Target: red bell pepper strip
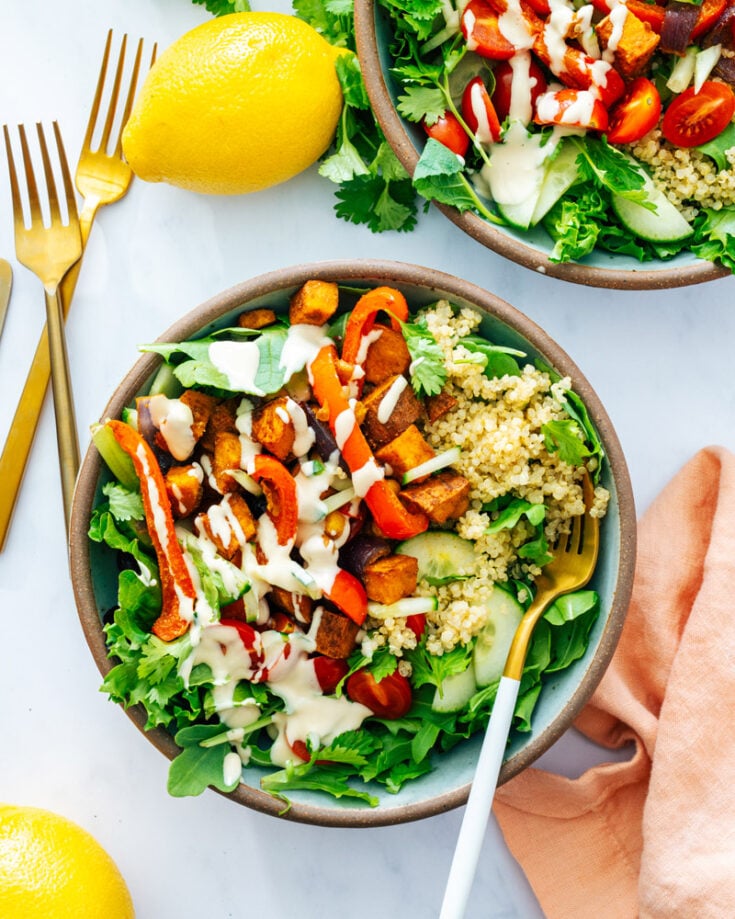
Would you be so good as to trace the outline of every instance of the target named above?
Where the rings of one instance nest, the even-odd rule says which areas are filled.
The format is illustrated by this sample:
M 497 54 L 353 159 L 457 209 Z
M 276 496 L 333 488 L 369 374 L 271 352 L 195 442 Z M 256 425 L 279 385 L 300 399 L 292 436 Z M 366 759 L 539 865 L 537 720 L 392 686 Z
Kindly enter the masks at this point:
M 255 455 L 253 468 L 250 474 L 255 481 L 261 484 L 266 497 L 268 513 L 275 527 L 279 545 L 284 545 L 296 536 L 298 521 L 298 508 L 296 484 L 288 470 L 277 458 L 264 454 Z
M 365 496 L 365 500 L 380 530 L 390 539 L 407 539 L 428 529 L 428 517 L 421 512 L 413 513 L 408 511 L 383 478 L 373 483 Z M 333 345 L 327 345 L 320 350 L 310 365 L 312 386 L 316 399 L 328 412 L 330 429 L 336 434 L 337 419 L 343 411 L 352 411 L 338 376 L 336 366 L 337 355 Z M 364 467 L 366 463 L 375 462 L 373 453 L 356 422 L 340 450 L 352 474 Z
M 358 625 L 362 625 L 367 615 L 367 595 L 361 583 L 347 571 L 340 569 L 329 591 L 325 593 L 327 598 L 353 621 Z
M 183 635 L 189 628 L 190 620 L 181 616 L 180 611 L 182 599 L 190 601 L 192 606 L 196 598 L 196 590 L 175 532 L 174 521 L 163 475 L 153 452 L 142 436 L 126 423 L 111 419 L 107 424 L 119 446 L 131 458 L 136 473 L 139 479 L 147 526 L 157 556 L 162 593 L 162 610 L 152 627 L 152 632 L 163 641 L 171 641 Z
M 377 314 L 382 310 L 389 312 L 391 316 L 391 325 L 396 331 L 400 330 L 400 321 L 405 322 L 408 318 L 408 307 L 406 299 L 400 291 L 389 287 L 383 286 L 371 290 L 361 297 L 352 311 L 347 321 L 342 350 L 342 359 L 352 364 L 356 363 L 362 339 L 373 327 Z

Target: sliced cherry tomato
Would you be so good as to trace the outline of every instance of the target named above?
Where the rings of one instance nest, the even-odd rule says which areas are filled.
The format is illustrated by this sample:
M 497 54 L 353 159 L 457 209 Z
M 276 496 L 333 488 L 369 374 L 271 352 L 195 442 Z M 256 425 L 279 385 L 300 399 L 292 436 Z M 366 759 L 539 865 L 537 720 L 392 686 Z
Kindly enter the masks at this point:
M 510 63 L 503 61 L 494 67 L 495 87 L 491 98 L 498 118 L 502 123 L 509 115 L 511 109 L 512 87 L 515 74 L 513 67 Z M 537 63 L 531 59 L 528 73 L 529 79 L 528 84 L 531 108 L 533 110 L 536 100 L 547 88 L 547 83 L 543 71 Z
M 413 614 L 406 617 L 406 627 L 412 631 L 419 641 L 425 630 L 426 624 L 426 618 L 425 614 Z
M 608 124 L 608 113 L 603 104 L 588 90 L 564 89 L 553 92 L 547 92 L 537 100 L 535 121 L 539 124 L 554 124 L 584 128 L 589 130 L 606 131 Z
M 284 612 L 277 611 L 271 614 L 268 624 L 268 628 L 285 634 L 289 634 L 294 632 L 296 628 L 296 624 L 293 619 Z
M 484 0 L 470 0 L 462 15 L 460 23 L 462 32 L 466 40 L 468 49 L 483 57 L 495 60 L 508 60 L 516 53 L 517 49 L 501 32 L 499 24 L 499 16 L 491 6 Z
M 313 658 L 313 662 L 315 674 L 320 687 L 323 693 L 328 694 L 333 693 L 339 683 L 349 671 L 349 667 L 346 660 L 326 657 L 327 656 L 318 656 Z
M 261 484 L 266 497 L 268 514 L 272 520 L 276 531 L 279 545 L 284 545 L 295 536 L 298 522 L 298 509 L 296 483 L 286 467 L 277 458 L 259 453 L 254 459 L 251 475 L 253 479 Z
M 288 741 L 290 748 L 297 757 L 305 762 L 309 762 L 310 758 L 310 754 L 305 741 L 300 739 L 297 739 L 293 741 Z M 334 761 L 318 759 L 314 763 L 319 766 L 325 766 L 334 765 Z
M 639 140 L 657 124 L 661 113 L 661 101 L 658 91 L 653 83 L 645 77 L 638 77 L 629 85 L 625 96 L 613 109 L 610 114 L 610 124 L 607 133 L 608 142 L 616 144 L 628 144 Z
M 412 702 L 412 693 L 409 681 L 396 670 L 378 682 L 368 670 L 358 670 L 347 679 L 345 686 L 347 694 L 352 701 L 358 702 L 370 709 L 376 716 L 387 719 L 395 719 L 403 717 L 410 709 Z
M 713 81 L 705 81 L 697 94 L 692 86 L 673 99 L 666 111 L 662 123 L 662 134 L 671 143 L 684 148 L 693 147 L 708 142 L 721 133 L 731 121 L 735 112 L 735 95 L 727 84 Z
M 728 4 L 728 0 L 703 0 L 700 9 L 699 15 L 691 34 L 690 39 L 690 43 L 696 38 L 710 30 L 720 17 Z
M 367 614 L 367 596 L 361 583 L 352 575 L 346 571 L 340 569 L 330 589 L 326 594 L 328 599 L 359 626 L 363 623 Z
M 551 10 L 549 0 L 526 0 L 527 6 L 540 17 L 545 17 L 549 15 Z
M 428 136 L 439 142 L 458 155 L 464 157 L 469 147 L 470 139 L 459 121 L 451 112 L 448 111 L 430 126 L 424 122 L 424 129 Z
M 462 114 L 465 121 L 480 143 L 486 144 L 498 141 L 500 137 L 500 123 L 489 94 L 482 78 L 478 76 L 471 80 L 466 86 L 462 99 Z

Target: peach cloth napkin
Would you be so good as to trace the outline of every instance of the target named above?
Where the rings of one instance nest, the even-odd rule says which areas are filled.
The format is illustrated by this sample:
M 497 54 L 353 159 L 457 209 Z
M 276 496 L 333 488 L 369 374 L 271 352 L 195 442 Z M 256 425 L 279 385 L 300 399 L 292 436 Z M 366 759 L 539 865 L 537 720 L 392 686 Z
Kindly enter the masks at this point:
M 735 915 L 735 535 L 735 455 L 718 446 L 700 451 L 671 481 L 640 521 L 636 578 L 629 613 L 612 663 L 575 726 L 595 741 L 612 749 L 633 742 L 636 751 L 629 762 L 600 764 L 574 780 L 531 768 L 498 790 L 494 810 L 509 847 L 522 866 L 548 919 L 673 919 L 733 919 Z

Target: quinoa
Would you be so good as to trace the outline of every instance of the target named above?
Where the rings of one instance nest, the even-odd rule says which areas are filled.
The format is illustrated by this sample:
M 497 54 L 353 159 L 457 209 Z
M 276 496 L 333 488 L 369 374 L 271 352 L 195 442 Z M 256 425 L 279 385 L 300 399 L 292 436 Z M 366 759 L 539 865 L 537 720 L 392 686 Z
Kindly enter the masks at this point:
M 497 514 L 483 509 L 496 498 L 510 494 L 535 504 L 546 504 L 545 535 L 550 544 L 570 527 L 571 519 L 584 513 L 582 486 L 583 469 L 569 464 L 547 449 L 542 426 L 550 421 L 568 419 L 563 399 L 572 386 L 569 377 L 552 382 L 549 374 L 527 363 L 518 375 L 487 379 L 482 366 L 462 344 L 462 340 L 478 328 L 482 316 L 467 307 L 455 313 L 448 301 L 441 301 L 423 312 L 428 327 L 443 351 L 448 375 L 445 388 L 457 401 L 456 407 L 432 424 L 425 424 L 424 435 L 438 453 L 459 445 L 462 453 L 453 467 L 470 481 L 470 507 L 451 527 L 460 536 L 473 542 L 477 561 L 471 577 L 435 587 L 420 580 L 417 591 L 418 596 L 437 596 L 438 609 L 427 615 L 427 649 L 438 656 L 471 641 L 487 623 L 489 598 L 496 584 L 537 577 L 542 569 L 518 556 L 518 549 L 533 536 L 535 529 L 523 518 L 512 528 L 488 534 L 487 529 Z M 416 646 L 416 637 L 402 618 L 368 621 L 369 633 L 362 642 L 363 653 L 370 657 L 377 648 L 386 646 L 395 656 Z M 591 514 L 602 518 L 606 511 L 610 493 L 598 485 Z M 587 468 L 593 473 L 596 461 L 591 459 Z

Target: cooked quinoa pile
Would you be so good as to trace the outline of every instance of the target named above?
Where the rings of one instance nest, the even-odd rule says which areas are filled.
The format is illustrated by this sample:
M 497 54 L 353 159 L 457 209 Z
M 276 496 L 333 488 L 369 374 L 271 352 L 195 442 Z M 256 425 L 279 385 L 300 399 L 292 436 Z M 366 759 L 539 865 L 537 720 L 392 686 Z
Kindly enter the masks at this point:
M 432 425 L 427 423 L 424 434 L 437 452 L 459 445 L 462 452 L 454 468 L 471 482 L 470 507 L 452 526 L 458 535 L 474 542 L 477 559 L 474 576 L 438 587 L 419 582 L 418 595 L 437 595 L 438 610 L 427 615 L 427 649 L 438 656 L 468 642 L 485 626 L 488 615 L 487 601 L 495 585 L 523 575 L 537 576 L 541 569 L 518 558 L 517 549 L 533 535 L 533 528 L 523 518 L 515 527 L 487 534 L 493 516 L 481 508 L 506 493 L 533 503 L 546 503 L 545 535 L 551 544 L 560 533 L 568 531 L 571 518 L 584 513 L 580 470 L 546 449 L 542 427 L 546 422 L 568 418 L 563 407 L 564 394 L 572 387 L 569 377 L 552 383 L 548 374 L 527 363 L 519 375 L 488 379 L 474 356 L 462 346 L 462 339 L 476 330 L 482 317 L 472 309 L 462 309 L 456 316 L 448 302 L 441 301 L 424 312 L 428 327 L 444 352 L 448 375 L 446 390 L 457 399 L 457 406 Z M 401 618 L 370 622 L 371 634 L 363 642 L 363 652 L 369 655 L 375 648 L 386 644 L 395 655 L 416 645 L 416 637 Z M 601 518 L 606 511 L 610 493 L 597 486 L 592 514 Z

